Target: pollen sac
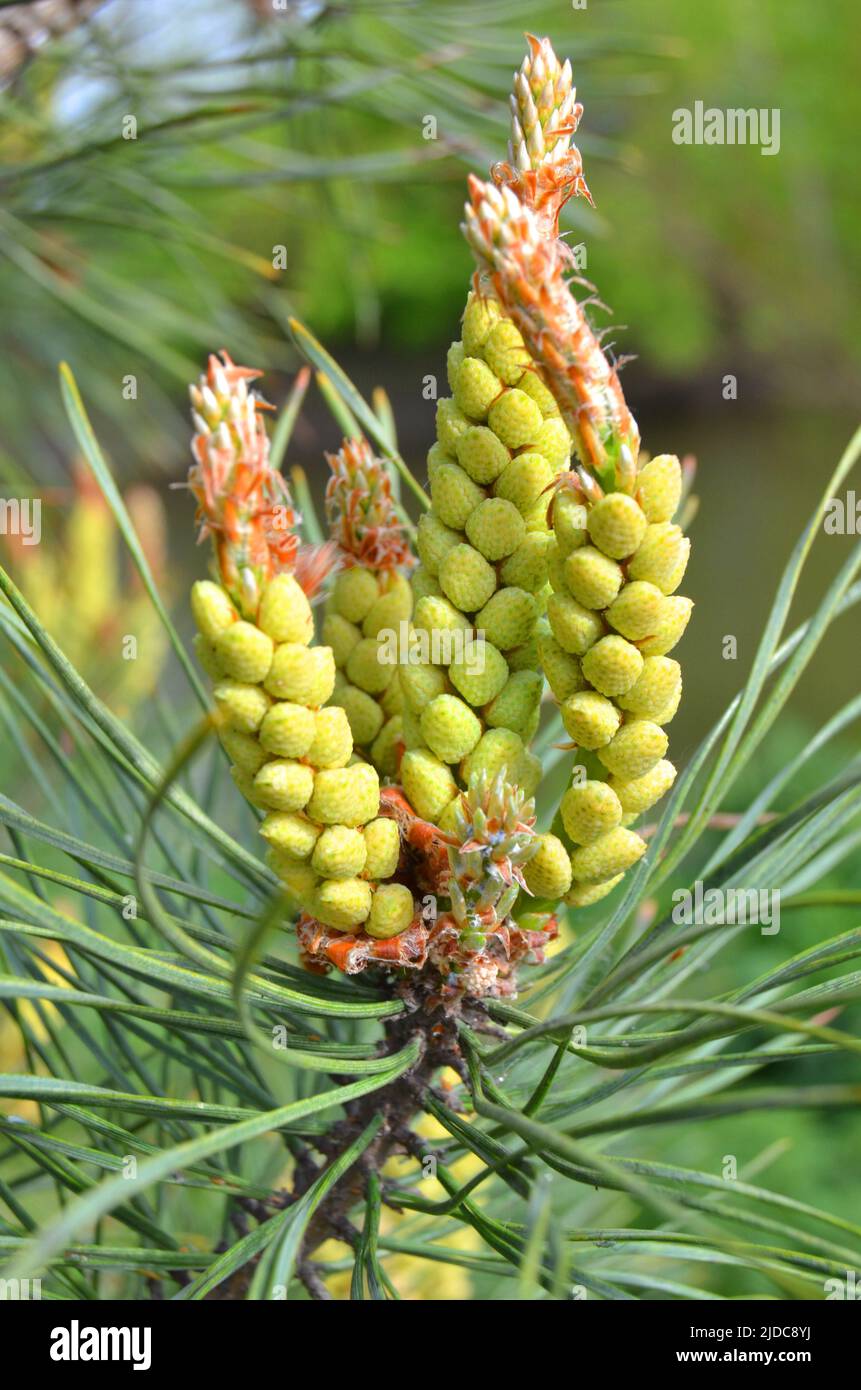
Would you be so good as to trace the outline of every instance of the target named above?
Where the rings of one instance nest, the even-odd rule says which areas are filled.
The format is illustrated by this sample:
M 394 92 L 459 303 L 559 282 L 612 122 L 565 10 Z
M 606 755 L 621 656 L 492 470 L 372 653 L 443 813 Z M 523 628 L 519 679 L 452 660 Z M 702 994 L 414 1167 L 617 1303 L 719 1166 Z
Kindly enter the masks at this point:
M 537 501 L 529 506 L 523 513 L 526 526 L 527 533 L 550 534 L 550 528 L 548 520 L 548 509 L 545 497 L 540 497 Z
M 431 483 L 431 497 L 434 511 L 444 524 L 455 529 L 463 529 L 469 517 L 485 498 L 485 494 L 460 465 L 453 462 L 445 462 L 435 470 Z
M 266 754 L 254 736 L 232 729 L 223 729 L 219 735 L 220 741 L 231 760 L 241 771 L 253 777 L 266 761 Z
M 508 449 L 492 430 L 482 426 L 471 426 L 464 431 L 457 441 L 457 457 L 462 468 L 475 483 L 483 485 L 491 484 L 499 477 L 510 462 L 511 456 Z
M 380 817 L 372 820 L 363 827 L 363 833 L 366 849 L 366 857 L 362 876 L 370 880 L 379 880 L 389 878 L 396 871 L 400 855 L 400 837 L 396 822 L 391 819 Z
M 553 834 L 543 834 L 538 836 L 538 848 L 522 869 L 528 889 L 536 898 L 554 900 L 561 898 L 570 889 L 572 878 L 571 864 L 568 853 L 560 840 Z
M 371 911 L 372 897 L 370 886 L 366 881 L 354 877 L 350 878 L 323 880 L 316 889 L 313 900 L 313 914 L 320 922 L 336 930 L 349 931 L 366 921 Z
M 561 703 L 560 712 L 564 728 L 576 745 L 587 750 L 598 750 L 609 744 L 619 728 L 621 716 L 615 705 L 608 699 L 594 691 L 585 690 L 571 695 Z
M 379 772 L 385 777 L 394 778 L 397 774 L 401 752 L 405 744 L 403 728 L 403 715 L 397 714 L 389 718 L 371 744 L 371 760 Z
M 238 618 L 237 612 L 228 594 L 220 585 L 210 581 L 195 581 L 191 591 L 191 604 L 193 617 L 200 634 L 210 643 L 215 643 L 220 634 L 236 622 Z
M 294 812 L 273 812 L 264 819 L 261 826 L 261 834 L 272 847 L 289 858 L 301 862 L 309 860 L 321 830 L 304 816 Z
M 567 594 L 554 593 L 547 604 L 547 614 L 553 634 L 560 647 L 571 655 L 582 656 L 604 633 L 604 624 L 598 615 Z
M 514 552 L 525 537 L 526 532 L 523 517 L 514 504 L 500 497 L 483 500 L 469 515 L 464 526 L 468 539 L 484 558 L 491 562 L 497 562 Z
M 524 753 L 523 741 L 515 731 L 503 728 L 494 728 L 484 733 L 475 748 L 464 760 L 461 766 L 462 781 L 467 784 L 484 773 L 490 783 L 501 772 L 512 782 L 516 780 L 515 774 Z
M 637 647 L 620 636 L 611 634 L 599 640 L 582 658 L 582 671 L 588 682 L 601 693 L 610 697 L 622 695 L 632 687 L 643 670 L 644 660 Z
M 573 492 L 566 490 L 559 490 L 555 495 L 552 506 L 552 519 L 554 533 L 563 558 L 586 544 L 589 538 L 587 527 L 588 512 L 586 507 L 579 501 Z
M 464 415 L 474 421 L 482 421 L 486 419 L 492 404 L 502 389 L 500 381 L 484 361 L 475 357 L 465 357 L 458 371 L 454 391 L 455 402 Z
M 534 366 L 527 368 L 515 384 L 538 404 L 544 418 L 559 416 L 559 408 L 554 396 L 542 380 Z
M 433 822 L 456 793 L 457 786 L 449 767 L 427 749 L 407 749 L 401 762 L 401 779 L 407 799 L 421 818 Z
M 421 731 L 427 745 L 440 760 L 449 764 L 458 763 L 475 747 L 482 733 L 481 722 L 470 707 L 455 695 L 441 694 L 427 705 L 421 717 Z
M 570 696 L 586 688 L 587 683 L 582 671 L 580 660 L 566 651 L 549 632 L 539 634 L 537 641 L 539 659 L 552 693 L 558 702 L 562 702 Z
M 658 713 L 654 715 L 654 722 L 658 723 L 662 726 L 669 724 L 675 715 L 679 707 L 682 693 L 682 683 L 680 679 L 674 695 L 662 709 Z
M 643 540 L 628 565 L 628 575 L 633 580 L 642 580 L 652 583 L 667 595 L 674 593 L 684 576 L 690 552 L 690 541 L 683 534 L 680 528 L 668 522 L 649 524 Z
M 213 696 L 220 711 L 226 718 L 232 728 L 247 733 L 253 733 L 257 731 L 270 706 L 270 701 L 258 685 L 229 681 L 218 683 L 213 692 Z
M 385 690 L 392 678 L 393 668 L 386 659 L 387 651 L 376 638 L 363 638 L 356 645 L 351 652 L 346 665 L 346 676 L 351 683 L 370 694 L 380 694 Z
M 471 294 L 464 314 L 462 332 L 464 351 L 469 355 L 478 355 L 486 342 L 494 325 L 499 321 L 501 313 L 499 304 L 491 298 Z
M 261 724 L 259 735 L 261 745 L 268 753 L 290 758 L 302 758 L 308 751 L 314 738 L 315 728 L 314 712 L 303 705 L 290 702 L 280 702 L 271 706 Z
M 455 462 L 451 452 L 445 449 L 441 442 L 437 439 L 428 451 L 426 462 L 427 466 L 427 475 L 429 484 L 433 483 L 444 464 Z
M 370 914 L 365 927 L 366 932 L 371 936 L 380 939 L 386 939 L 399 935 L 409 927 L 415 915 L 415 908 L 412 894 L 409 888 L 402 884 L 382 884 L 374 894 Z
M 315 775 L 313 792 L 307 808 L 309 817 L 323 825 L 341 824 L 349 826 L 359 826 L 375 817 L 379 808 L 379 778 L 375 769 L 366 763 L 356 763 L 345 768 L 321 770 Z
M 204 637 L 202 633 L 198 632 L 193 636 L 193 646 L 198 662 L 206 674 L 213 680 L 219 680 L 226 675 L 223 665 L 217 655 L 214 644 Z
M 497 377 L 506 385 L 515 386 L 531 362 L 521 334 L 513 322 L 507 319 L 501 319 L 491 329 L 483 346 L 483 357 Z
M 620 728 L 609 744 L 598 749 L 598 756 L 609 772 L 622 779 L 631 780 L 644 776 L 662 759 L 667 750 L 668 740 L 662 728 L 651 721 L 635 719 Z
M 437 405 L 436 418 L 437 437 L 440 444 L 448 456 L 455 457 L 458 440 L 469 427 L 470 423 L 453 398 L 440 398 Z
M 666 606 L 673 601 L 664 596 L 654 585 L 641 581 L 633 581 L 623 587 L 618 597 L 609 608 L 606 616 L 609 624 L 625 637 L 633 641 L 641 641 L 662 631 L 669 611 Z
M 414 599 L 416 603 L 424 596 L 441 596 L 442 592 L 437 580 L 426 569 L 423 565 L 418 565 L 412 573 L 410 581 Z
M 556 475 L 567 466 L 571 457 L 573 444 L 570 434 L 562 419 L 550 417 L 544 420 L 533 439 L 532 446 L 547 458 Z
M 510 586 L 497 591 L 479 611 L 475 619 L 476 628 L 484 633 L 487 640 L 500 650 L 505 651 L 519 646 L 529 638 L 533 631 L 538 615 L 538 609 L 535 597 L 521 589 Z
M 284 643 L 276 648 L 265 684 L 266 690 L 277 699 L 305 705 L 314 708 L 324 705 L 333 693 L 336 671 L 333 653 L 329 647 L 306 647 L 300 644 Z
M 451 683 L 463 698 L 474 707 L 485 706 L 502 690 L 509 676 L 509 665 L 501 653 L 490 641 L 478 641 L 473 643 L 468 653 L 452 662 L 448 672 Z
M 433 579 L 438 577 L 441 563 L 448 552 L 460 542 L 460 533 L 445 525 L 433 512 L 425 512 L 419 520 L 416 536 L 416 544 L 419 556 L 426 571 Z
M 457 374 L 466 354 L 462 340 L 451 343 L 447 353 L 446 363 L 447 379 L 450 390 L 454 390 Z
M 544 775 L 543 764 L 537 755 L 525 750 L 515 765 L 511 780 L 520 789 L 525 797 L 534 797 Z
M 540 408 L 530 396 L 516 387 L 506 391 L 493 402 L 488 411 L 488 423 L 495 434 L 509 448 L 520 448 L 531 443 L 535 443 L 544 423 Z
M 446 597 L 462 612 L 471 613 L 482 607 L 494 592 L 497 582 L 496 572 L 486 559 L 473 547 L 464 543 L 457 543 L 446 555 L 441 564 L 439 573 L 440 583 Z
M 546 584 L 550 559 L 554 546 L 553 538 L 549 534 L 527 533 L 523 540 L 504 562 L 500 569 L 500 577 L 505 585 L 515 586 L 534 594 Z
M 400 621 L 408 621 L 412 614 L 413 597 L 409 582 L 403 575 L 393 573 L 385 576 L 385 589 L 374 602 L 362 622 L 362 632 L 365 638 L 376 637 L 381 631 L 391 629 L 397 630 Z
M 637 502 L 630 496 L 621 492 L 613 492 L 598 500 L 589 510 L 588 529 L 593 542 L 601 551 L 615 559 L 622 559 L 634 553 L 640 544 L 646 531 L 647 519 Z
M 678 662 L 666 656 L 645 656 L 641 674 L 635 682 L 618 700 L 619 705 L 624 709 L 640 717 L 653 720 L 658 723 L 664 722 L 657 717 L 670 703 L 681 688 L 681 668 Z
M 319 881 L 310 864 L 293 861 L 272 848 L 267 856 L 271 866 L 281 882 L 288 895 L 294 899 L 298 905 L 303 907 L 312 902 Z
M 494 495 L 510 502 L 524 514 L 540 500 L 553 479 L 554 473 L 549 461 L 539 452 L 528 451 L 517 455 L 506 465 L 494 484 Z
M 461 802 L 461 796 L 459 793 L 444 809 L 440 815 L 437 822 L 439 829 L 448 834 L 453 834 L 457 832 L 458 827 Z
M 541 673 L 534 669 L 518 671 L 512 674 L 499 694 L 486 708 L 485 715 L 489 726 L 508 728 L 520 734 L 521 738 L 525 738 L 531 720 L 540 703 L 543 683 Z
M 445 674 L 438 667 L 431 665 L 408 664 L 402 667 L 399 674 L 405 700 L 409 709 L 419 715 L 430 701 L 445 690 L 446 686 Z
M 568 788 L 562 799 L 560 809 L 564 829 L 570 840 L 577 845 L 589 844 L 620 824 L 623 813 L 623 807 L 617 794 L 606 782 L 594 778 Z
M 683 635 L 689 621 L 693 606 L 692 600 L 676 595 L 664 598 L 659 621 L 647 638 L 639 643 L 641 652 L 646 656 L 655 655 L 664 655 L 674 648 Z
M 342 617 L 355 624 L 360 624 L 379 595 L 379 586 L 375 576 L 369 569 L 357 564 L 341 571 L 336 578 L 332 596 L 335 610 Z
M 386 719 L 402 713 L 404 701 L 400 678 L 400 669 L 395 669 L 390 683 L 379 698 L 379 703 Z
M 656 523 L 670 521 L 678 508 L 682 489 L 682 474 L 678 458 L 673 455 L 660 455 L 648 461 L 638 473 L 636 481 L 636 495 L 643 512 L 649 522 Z
M 300 585 L 290 573 L 280 573 L 273 578 L 264 591 L 260 604 L 258 616 L 258 626 L 275 642 L 293 642 L 307 645 L 312 639 L 314 632 L 314 622 L 309 600 Z
M 404 709 L 402 717 L 403 739 L 405 749 L 427 748 L 421 732 L 420 717 L 407 705 Z
M 333 698 L 346 715 L 352 737 L 348 754 L 342 761 L 336 764 L 320 763 L 320 766 L 343 766 L 349 759 L 353 744 L 361 748 L 367 748 L 373 743 L 382 728 L 384 720 L 384 713 L 378 700 L 356 686 L 347 684 L 334 692 Z
M 353 648 L 362 636 L 362 631 L 356 624 L 345 618 L 339 613 L 334 611 L 327 614 L 323 622 L 321 635 L 324 643 L 332 649 L 334 660 L 338 668 L 344 667 Z
M 624 574 L 618 563 L 593 546 L 588 545 L 571 552 L 561 565 L 564 584 L 578 602 L 588 609 L 604 609 L 610 606 L 618 595 L 624 581 Z
M 298 811 L 304 808 L 310 798 L 314 785 L 314 774 L 312 768 L 302 763 L 285 759 L 277 759 L 265 762 L 254 778 L 254 791 L 259 804 L 270 809 L 285 811 Z
M 602 884 L 623 873 L 639 860 L 646 849 L 646 843 L 634 832 L 619 826 L 590 843 L 575 850 L 571 857 L 572 877 L 577 884 Z
M 244 683 L 259 683 L 265 680 L 273 660 L 273 644 L 272 639 L 251 623 L 240 620 L 235 622 L 220 633 L 215 642 L 216 653 L 225 673 L 237 681 Z
M 609 782 L 618 798 L 625 817 L 634 817 L 651 808 L 672 786 L 676 776 L 676 769 L 670 761 L 661 759 L 645 774 L 637 778 L 626 780 L 612 776 Z
M 448 664 L 455 649 L 454 642 L 448 639 L 449 634 L 458 634 L 461 638 L 470 631 L 470 624 L 459 609 L 445 597 L 428 596 L 419 600 L 416 606 L 413 622 L 415 632 L 427 636 L 427 657 L 433 665 Z M 406 665 L 403 670 L 409 669 Z
M 333 825 L 325 828 L 316 840 L 311 858 L 311 866 L 322 878 L 335 879 L 353 878 L 360 874 L 366 865 L 367 851 L 364 835 L 360 829 L 343 825 Z
M 314 718 L 315 725 L 313 738 L 306 755 L 310 764 L 317 769 L 335 769 L 345 767 L 353 753 L 353 737 L 348 715 L 344 708 L 337 706 L 331 706 L 316 711 Z
M 511 673 L 527 670 L 537 673 L 538 665 L 537 633 L 533 633 L 527 642 L 509 650 L 505 656 Z

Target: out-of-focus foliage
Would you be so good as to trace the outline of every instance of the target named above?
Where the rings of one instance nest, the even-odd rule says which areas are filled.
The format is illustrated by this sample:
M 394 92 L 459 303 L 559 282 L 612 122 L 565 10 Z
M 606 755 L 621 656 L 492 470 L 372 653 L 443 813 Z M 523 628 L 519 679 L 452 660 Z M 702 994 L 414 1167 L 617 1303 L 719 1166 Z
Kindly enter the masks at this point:
M 75 468 L 70 489 L 58 490 L 30 502 L 39 506 L 38 534 L 34 537 L 17 534 L 0 535 L 0 559 L 18 573 L 48 629 L 62 636 L 67 654 L 93 687 L 119 711 L 127 714 L 156 690 L 167 647 L 162 628 L 136 572 L 121 549 L 121 541 L 108 506 L 86 467 L 79 463 Z M 130 486 L 124 499 L 153 573 L 168 591 L 165 510 L 159 493 L 146 484 Z M 19 478 L 18 489 L 27 492 L 27 483 Z M 7 488 L 14 478 L 2 479 Z
M 690 5 L 684 0 L 657 0 L 648 6 L 648 26 L 685 36 L 682 61 L 666 67 L 663 89 L 638 105 L 634 135 L 639 155 L 637 177 L 604 169 L 597 187 L 599 207 L 612 229 L 610 246 L 595 260 L 595 275 L 604 296 L 636 328 L 630 336 L 653 372 L 688 377 L 707 364 L 742 373 L 750 367 L 791 401 L 820 404 L 845 397 L 861 357 L 857 327 L 861 245 L 856 167 L 861 88 L 857 80 L 857 8 L 848 0 L 835 0 L 825 8 L 798 0 L 725 0 L 720 4 Z M 697 100 L 707 107 L 779 110 L 780 152 L 764 156 L 757 147 L 673 144 L 673 111 L 693 108 Z
M 447 292 L 462 288 L 467 258 L 456 228 L 465 167 L 483 170 L 504 153 L 507 112 L 502 98 L 522 42 L 523 7 L 510 1 L 366 0 L 346 6 L 296 1 L 276 10 L 242 0 L 106 0 L 89 21 L 46 43 L 0 95 L 0 275 L 7 367 L 0 382 L 7 445 L 20 459 L 33 448 L 33 420 L 39 416 L 43 442 L 56 447 L 62 428 L 43 377 L 64 354 L 84 363 L 87 386 L 98 410 L 111 418 L 106 441 L 156 467 L 173 464 L 169 440 L 182 434 L 171 394 L 195 374 L 202 353 L 226 341 L 242 360 L 265 360 L 274 371 L 294 361 L 280 327 L 288 300 L 325 332 L 355 333 L 366 343 L 376 339 L 384 315 L 387 332 L 405 342 L 439 337 Z M 625 91 L 628 80 L 613 77 L 617 50 L 637 49 L 636 41 L 612 38 L 606 24 L 583 41 L 593 90 Z M 128 377 L 136 377 L 147 403 L 130 432 L 123 392 Z M 584 146 L 592 155 L 619 153 L 594 136 L 595 125 Z M 529 23 L 544 21 L 540 6 Z

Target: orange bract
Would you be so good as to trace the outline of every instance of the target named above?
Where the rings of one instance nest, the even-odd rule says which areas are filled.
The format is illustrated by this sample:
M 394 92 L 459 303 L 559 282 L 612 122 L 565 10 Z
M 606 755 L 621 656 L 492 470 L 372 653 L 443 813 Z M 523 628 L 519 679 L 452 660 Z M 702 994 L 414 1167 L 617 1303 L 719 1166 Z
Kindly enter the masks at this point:
M 537 215 L 522 203 L 510 187 L 497 188 L 470 175 L 464 232 L 479 265 L 475 283 L 476 294 L 491 292 L 520 331 L 561 410 L 583 464 L 606 486 L 619 487 L 633 471 L 639 448 L 639 432 L 625 400 L 616 368 L 608 361 L 580 303 L 571 292 L 566 277 L 570 269 L 570 256 L 562 242 L 544 237 Z
M 197 500 L 201 539 L 213 536 L 220 575 L 225 586 L 244 615 L 253 616 L 265 585 L 278 572 L 292 568 L 299 543 L 293 529 L 298 520 L 285 479 L 269 463 L 269 439 L 259 412 L 269 407 L 247 386 L 263 373 L 234 364 L 227 351 L 209 357 L 207 371 L 190 390 L 196 432 L 191 447 L 196 462 L 189 471 L 188 486 Z
M 341 546 L 345 565 L 360 564 L 376 570 L 392 569 L 410 562 L 411 552 L 403 527 L 397 518 L 389 474 L 385 463 L 375 456 L 367 441 L 361 438 L 346 439 L 338 453 L 325 455 L 333 473 L 328 481 L 325 499 L 326 513 L 333 539 Z
M 515 77 L 510 103 L 512 116 L 508 161 L 493 164 L 491 175 L 495 184 L 510 187 L 523 204 L 535 213 L 543 236 L 553 239 L 558 235 L 558 217 L 563 206 L 572 196 L 581 195 L 592 201 L 583 173 L 580 152 L 570 139 L 576 131 L 583 108 L 577 101 L 570 62 L 560 63 L 549 40 L 527 35 L 529 51 Z

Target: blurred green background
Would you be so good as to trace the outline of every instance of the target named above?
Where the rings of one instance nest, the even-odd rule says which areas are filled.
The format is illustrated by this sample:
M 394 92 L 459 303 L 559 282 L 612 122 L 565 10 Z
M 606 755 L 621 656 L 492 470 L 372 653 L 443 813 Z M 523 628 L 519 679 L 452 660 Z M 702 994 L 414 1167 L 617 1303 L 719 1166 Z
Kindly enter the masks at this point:
M 700 505 L 686 590 L 698 605 L 683 651 L 686 697 L 673 728 L 674 758 L 682 764 L 745 677 L 783 564 L 857 418 L 860 211 L 854 179 L 861 99 L 853 53 L 858 19 L 850 0 L 832 0 L 826 11 L 803 0 L 589 1 L 587 7 L 427 0 L 361 0 L 345 5 L 229 0 L 108 0 L 86 22 L 23 53 L 0 41 L 0 193 L 1 492 L 44 498 L 43 532 L 57 554 L 109 556 L 113 542 L 84 518 L 72 438 L 60 404 L 55 366 L 70 361 L 100 437 L 125 488 L 143 485 L 144 530 L 183 625 L 185 584 L 199 569 L 188 494 L 168 490 L 188 467 L 187 387 L 214 348 L 265 370 L 267 397 L 283 402 L 299 363 L 284 325 L 293 312 L 324 340 L 366 395 L 383 383 L 392 398 L 402 451 L 422 480 L 435 406 L 421 391 L 428 372 L 444 383 L 445 348 L 457 332 L 472 262 L 458 229 L 467 173 L 505 156 L 509 80 L 523 53 L 523 27 L 546 34 L 571 61 L 585 112 L 577 139 L 596 206 L 569 205 L 564 222 L 607 306 L 615 353 L 634 355 L 622 378 L 648 450 L 696 455 Z M 846 1215 L 858 1210 L 857 1126 L 845 1117 L 768 1116 L 712 1126 L 706 1144 L 693 1129 L 676 1161 L 719 1171 L 725 1153 L 749 1164 L 768 1154 L 763 1180 Z M 855 616 L 844 619 L 736 797 L 741 806 L 857 688 L 859 635 Z M 780 153 L 765 158 L 757 147 L 677 146 L 672 139 L 674 110 L 704 106 L 780 108 Z M 337 446 L 339 430 L 312 392 L 291 444 L 290 463 L 303 465 L 319 498 L 324 472 L 322 449 Z M 93 624 L 81 636 L 84 661 L 118 637 L 111 624 L 130 581 L 99 567 L 86 580 Z M 799 595 L 798 621 L 809 612 L 853 538 L 821 535 Z M 767 966 L 767 939 L 750 934 L 739 953 L 715 966 L 715 992 Z M 48 601 L 86 579 L 75 563 L 34 577 Z M 817 935 L 815 911 L 787 918 L 782 946 L 799 948 Z M 32 558 L 0 536 L 2 555 L 27 593 Z M 857 743 L 851 732 L 827 754 L 836 768 Z M 834 886 L 857 886 L 857 865 L 832 875 Z M 113 692 L 132 710 L 146 691 Z M 737 637 L 737 660 L 723 659 L 725 636 Z M 152 706 L 137 717 L 155 723 L 165 714 Z M 737 380 L 736 399 L 726 399 L 726 376 Z M 161 693 L 181 688 L 168 671 Z M 35 780 L 24 799 L 39 805 Z

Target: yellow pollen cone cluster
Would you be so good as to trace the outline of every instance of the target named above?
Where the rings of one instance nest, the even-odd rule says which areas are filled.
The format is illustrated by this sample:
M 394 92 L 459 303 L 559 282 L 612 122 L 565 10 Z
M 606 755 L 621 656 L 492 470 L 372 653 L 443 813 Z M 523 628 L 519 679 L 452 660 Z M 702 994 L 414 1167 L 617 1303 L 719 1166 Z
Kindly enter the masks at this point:
M 266 812 L 259 831 L 269 845 L 269 862 L 296 903 L 324 925 L 345 932 L 364 927 L 371 934 L 392 935 L 392 920 L 400 931 L 409 926 L 413 916 L 411 895 L 409 905 L 399 895 L 396 915 L 387 896 L 376 906 L 382 880 L 392 877 L 399 860 L 399 834 L 394 820 L 379 817 L 379 777 L 373 766 L 353 759 L 353 739 L 345 710 L 329 704 L 337 673 L 332 647 L 312 645 L 313 622 L 309 600 L 292 574 L 280 573 L 264 589 L 256 623 L 240 618 L 224 588 L 211 581 L 199 581 L 192 589 L 192 608 L 209 672 L 214 680 L 214 698 L 223 720 L 220 738 L 232 762 L 233 779 L 250 802 Z
M 463 356 L 455 367 L 454 406 L 466 410 L 465 397 L 486 411 L 487 424 L 500 419 L 502 443 L 523 447 L 518 384 L 505 372 L 514 350 L 533 363 L 542 416 L 568 426 L 577 466 L 552 488 L 547 574 L 551 591 L 537 634 L 538 657 L 576 753 L 575 781 L 564 796 L 554 826 L 559 838 L 527 867 L 526 881 L 538 896 L 564 884 L 561 850 L 569 859 L 570 881 L 563 894 L 568 905 L 585 906 L 598 900 L 645 851 L 645 842 L 629 826 L 671 786 L 676 771 L 665 757 L 668 742 L 664 727 L 676 713 L 681 693 L 681 667 L 668 655 L 684 632 L 693 604 L 676 593 L 687 566 L 690 544 L 673 520 L 681 500 L 682 476 L 678 459 L 667 454 L 638 465 L 639 432 L 624 397 L 615 364 L 608 359 L 583 305 L 572 293 L 570 250 L 558 236 L 558 209 L 572 193 L 586 194 L 580 158 L 570 138 L 579 120 L 569 69 L 559 63 L 548 41 L 530 39 L 530 53 L 514 83 L 511 163 L 493 168 L 491 184 L 471 178 L 463 231 L 476 257 L 474 316 L 483 326 L 473 345 L 464 330 Z M 457 445 L 467 431 L 450 407 L 443 424 Z M 474 345 L 478 356 L 465 387 L 462 380 Z M 492 399 L 489 371 L 497 376 L 500 394 Z
M 464 315 L 461 339 L 451 345 L 448 356 L 449 396 L 437 402 L 437 439 L 427 456 L 431 507 L 419 522 L 417 541 L 420 566 L 413 576 L 415 643 L 410 664 L 402 668 L 404 756 L 401 770 L 404 788 L 420 815 L 435 818 L 444 830 L 453 828 L 457 797 L 475 773 L 499 774 L 531 796 L 540 782 L 541 766 L 527 748 L 538 727 L 543 684 L 537 661 L 536 633 L 551 592 L 547 576 L 554 543 L 548 520 L 548 488 L 569 463 L 572 441 L 552 396 L 541 381 L 519 332 L 493 299 L 471 294 Z
M 565 900 L 572 906 L 587 906 L 609 892 L 645 851 L 645 842 L 629 826 L 671 788 L 676 770 L 666 756 L 668 741 L 665 729 L 679 706 L 682 684 L 680 665 L 668 654 L 683 634 L 693 605 L 674 594 L 688 562 L 689 542 L 671 521 L 680 503 L 682 480 L 678 458 L 666 455 L 645 462 L 635 477 L 633 493 L 611 492 L 597 497 L 587 489 L 561 486 L 551 508 L 555 545 L 551 569 L 552 597 L 548 605 L 548 630 L 539 637 L 539 656 L 560 707 L 562 722 L 576 749 L 576 777 L 560 804 L 560 831 L 571 851 L 572 887 Z
M 278 495 L 257 400 L 247 386 L 259 373 L 237 366 L 223 353 L 224 367 L 210 360 L 211 387 L 205 380 L 192 393 L 196 429 L 192 483 L 206 527 L 212 533 L 220 582 L 201 580 L 192 587 L 191 608 L 198 631 L 195 644 L 201 663 L 214 682 L 213 696 L 221 716 L 220 739 L 231 760 L 234 781 L 250 802 L 265 812 L 259 831 L 269 845 L 268 860 L 294 903 L 324 926 L 340 932 L 390 936 L 406 929 L 412 920 L 412 895 L 387 891 L 375 907 L 376 894 L 398 867 L 401 840 L 396 822 L 380 815 L 380 779 L 375 767 L 354 757 L 354 741 L 345 709 L 329 704 L 336 682 L 336 661 L 331 645 L 314 645 L 314 622 L 309 598 L 291 570 L 299 542 L 273 523 L 272 498 Z

